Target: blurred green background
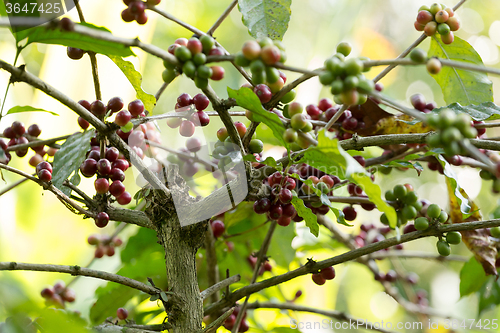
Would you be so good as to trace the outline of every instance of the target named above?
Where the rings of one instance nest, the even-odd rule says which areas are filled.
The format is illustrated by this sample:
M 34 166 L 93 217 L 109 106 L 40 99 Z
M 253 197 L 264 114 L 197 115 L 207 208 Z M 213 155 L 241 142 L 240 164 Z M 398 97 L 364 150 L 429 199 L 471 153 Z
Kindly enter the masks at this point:
M 352 43 L 354 56 L 362 55 L 375 59 L 394 58 L 420 35 L 412 26 L 418 7 L 431 1 L 370 0 L 293 1 L 291 20 L 283 41 L 287 50 L 289 65 L 310 69 L 319 68 L 341 40 Z M 90 233 L 112 234 L 113 224 L 99 231 L 92 221 L 70 213 L 51 193 L 45 193 L 35 184 L 28 182 L 0 197 L 0 261 L 11 261 L 86 265 L 93 258 L 93 248 L 85 242 Z M 382 289 L 365 267 L 354 262 L 336 267 L 337 278 L 321 287 L 314 284 L 307 275 L 281 286 L 281 290 L 287 298 L 291 298 L 299 288 L 305 293 L 297 303 L 338 310 L 371 321 L 411 322 L 418 318 L 404 312 Z M 85 99 L 92 101 L 95 96 L 88 56 L 77 62 L 66 57 L 66 47 L 37 44 L 28 46 L 19 57 L 18 64 L 27 64 L 27 69 L 76 100 Z M 395 260 L 395 264 L 420 275 L 419 287 L 429 290 L 430 305 L 455 318 L 476 318 L 478 299 L 474 296 L 459 299 L 459 273 L 462 263 L 445 263 L 416 259 Z M 189 38 L 193 33 L 148 11 L 149 22 L 144 26 L 123 22 L 119 14 L 125 7 L 120 0 L 107 1 L 85 0 L 80 2 L 87 21 L 107 28 L 117 35 L 130 38 L 136 37 L 165 49 L 179 37 Z M 78 131 L 77 116 L 58 102 L 22 83 L 17 83 L 9 90 L 4 109 L 17 105 L 29 105 L 56 112 L 59 116 L 42 113 L 30 113 L 4 116 L 0 124 L 0 132 L 15 120 L 21 120 L 27 125 L 37 122 L 42 128 L 42 138 L 49 138 Z M 462 21 L 462 27 L 456 35 L 472 44 L 488 66 L 499 67 L 500 25 L 500 2 L 492 0 L 469 0 L 457 13 Z M 29 272 L 0 272 L 0 322 L 15 311 L 26 311 L 34 316 L 43 305 L 39 290 L 59 279 L 70 281 L 69 275 Z M 444 105 L 440 88 L 422 67 L 397 68 L 383 80 L 386 94 L 410 106 L 408 97 L 417 92 L 423 93 L 428 101 L 436 101 L 440 107 Z M 231 1 L 163 0 L 159 7 L 204 31 L 208 30 Z M 376 180 L 384 191 L 399 183 L 408 182 L 417 188 L 418 196 L 447 207 L 447 195 L 443 177 L 426 169 L 419 178 L 414 171 L 394 172 L 389 176 L 378 175 Z M 98 56 L 99 70 L 103 100 L 119 95 L 127 102 L 135 99 L 134 91 L 121 72 L 107 57 Z M 483 217 L 488 218 L 497 205 L 497 197 L 491 195 L 490 184 L 481 181 L 476 170 L 456 167 L 459 183 L 480 206 Z M 234 10 L 213 36 L 230 52 L 237 53 L 244 41 L 250 38 L 238 10 Z M 161 85 L 162 61 L 135 49 L 137 56 L 128 58 L 143 75 L 143 89 L 153 95 Z M 173 82 L 161 97 L 152 114 L 160 114 L 172 111 L 178 95 L 185 91 L 193 95 L 199 92 L 191 80 L 181 77 Z M 77 294 L 77 301 L 68 307 L 86 317 L 93 302 L 93 291 L 104 282 L 80 277 L 72 286 Z M 319 241 L 332 245 L 312 251 L 302 251 L 289 267 L 276 267 L 272 274 L 278 274 L 294 268 L 306 258 L 323 259 L 345 251 L 323 235 Z M 267 331 L 275 325 L 289 326 L 289 318 L 278 311 L 257 310 L 252 317 L 260 328 L 252 328 L 251 332 Z M 296 100 L 304 104 L 316 103 L 321 97 L 331 97 L 315 78 L 298 87 Z M 237 88 L 244 82 L 233 67 L 224 63 L 226 77 L 223 81 L 211 83 L 220 97 L 227 97 L 226 87 Z M 7 28 L 0 30 L 0 59 L 13 63 L 16 43 Z M 184 146 L 184 141 L 163 121 L 159 121 L 163 143 L 172 148 Z M 378 213 L 361 211 L 353 228 L 341 227 L 344 232 L 357 232 L 360 223 L 378 223 Z M 117 255 L 95 261 L 91 268 L 114 271 L 121 265 Z M 299 225 L 292 246 L 314 245 L 318 241 Z M 435 239 L 425 239 L 406 244 L 405 249 L 435 252 Z M 206 139 L 214 139 L 221 122 L 212 117 L 210 125 L 202 129 Z M 34 171 L 28 164 L 29 155 L 23 159 L 14 158 L 10 165 L 30 173 Z M 300 322 L 318 321 L 323 318 L 310 314 L 294 313 Z M 7 86 L 9 75 L 0 70 L 0 99 Z M 18 180 L 17 176 L 3 172 L 5 182 L 0 181 L 0 188 Z M 481 318 L 500 318 L 500 309 L 494 308 L 483 313 Z M 468 250 L 462 245 L 453 247 L 453 253 L 470 257 Z M 81 189 L 93 194 L 93 182 L 84 178 Z M 500 97 L 499 78 L 492 77 L 496 102 Z M 280 156 L 283 151 L 266 144 L 267 155 Z M 132 175 L 129 170 L 127 185 L 131 193 L 135 193 Z M 376 156 L 382 150 L 374 148 L 364 151 L 364 156 Z M 129 227 L 123 234 L 124 239 L 136 232 L 135 227 Z M 392 264 L 386 261 L 378 263 L 383 271 L 389 270 Z M 268 296 L 282 298 L 277 289 L 273 287 Z M 74 9 L 67 16 L 79 20 Z M 380 69 L 372 69 L 368 77 L 374 77 Z M 299 76 L 294 73 L 287 73 L 289 81 Z M 303 332 L 330 332 L 330 330 L 303 330 Z M 269 134 L 262 130 L 259 134 L 265 139 Z M 455 2 L 443 1 L 449 7 Z M 421 48 L 429 48 L 426 40 Z M 499 135 L 491 130 L 490 137 Z

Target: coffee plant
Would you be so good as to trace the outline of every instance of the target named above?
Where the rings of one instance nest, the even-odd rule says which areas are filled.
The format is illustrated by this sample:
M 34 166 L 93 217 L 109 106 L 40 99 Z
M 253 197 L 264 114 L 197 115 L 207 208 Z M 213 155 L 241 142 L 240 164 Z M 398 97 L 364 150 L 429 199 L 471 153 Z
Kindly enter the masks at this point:
M 498 64 L 499 22 L 491 20 L 500 5 L 492 1 L 462 0 L 457 3 L 392 2 L 377 8 L 383 2 L 354 1 L 293 3 L 289 0 L 180 1 L 164 0 L 116 0 L 100 4 L 75 3 L 74 11 L 45 23 L 37 3 L 6 0 L 1 5 L 0 71 L 3 88 L 0 116 L 0 227 L 3 244 L 0 249 L 0 332 L 155 332 L 192 333 L 225 332 L 317 332 L 325 317 L 330 331 L 345 329 L 344 324 L 385 320 L 392 326 L 357 326 L 354 331 L 402 332 L 393 322 L 411 322 L 423 332 L 440 327 L 451 332 L 499 331 L 500 206 L 496 206 L 500 185 L 500 144 L 496 135 L 500 110 L 493 100 L 500 69 L 482 64 Z M 15 228 L 33 230 L 31 238 L 16 236 Z M 488 23 L 490 38 L 480 35 L 479 23 Z M 322 48 L 310 48 L 313 35 Z M 368 18 L 378 22 L 356 27 Z

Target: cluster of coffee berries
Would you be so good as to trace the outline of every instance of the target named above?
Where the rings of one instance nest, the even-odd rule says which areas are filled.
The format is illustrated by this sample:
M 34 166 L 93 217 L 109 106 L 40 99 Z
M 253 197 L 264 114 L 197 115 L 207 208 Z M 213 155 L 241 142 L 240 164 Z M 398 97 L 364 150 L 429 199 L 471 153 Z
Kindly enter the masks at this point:
M 119 237 L 112 238 L 108 236 L 102 236 L 97 234 L 93 234 L 88 237 L 87 242 L 91 245 L 96 246 L 94 257 L 97 258 L 101 258 L 105 255 L 112 257 L 115 253 L 115 247 L 121 246 L 123 242 Z
M 456 17 L 453 9 L 441 4 L 435 3 L 430 6 L 431 7 L 425 6 L 420 7 L 416 20 L 414 25 L 417 31 L 423 31 L 428 36 L 433 36 L 436 32 L 441 35 L 442 42 L 446 44 L 451 44 L 454 39 L 453 31 L 457 31 L 460 27 L 460 22 L 457 16 Z
M 312 279 L 314 283 L 318 285 L 322 285 L 326 283 L 326 280 L 333 280 L 335 277 L 335 271 L 333 266 L 330 266 L 320 270 L 319 272 L 315 273 L 312 274 Z
M 216 81 L 222 80 L 224 76 L 224 69 L 219 66 L 206 66 L 207 56 L 214 55 L 223 55 L 224 51 L 220 48 L 215 46 L 215 40 L 210 36 L 204 35 L 199 38 L 193 37 L 189 39 L 183 38 L 179 38 L 168 48 L 168 52 L 174 55 L 181 64 L 177 66 L 165 60 L 164 63 L 165 69 L 162 74 L 163 82 L 170 83 L 178 74 L 183 73 L 188 77 L 194 80 L 195 85 L 200 89 L 205 89 L 208 85 L 208 79 Z
M 118 308 L 116 313 L 119 320 L 126 320 L 128 317 L 128 310 L 127 310 L 124 308 Z
M 316 114 L 315 106 L 311 105 L 306 108 L 311 110 L 304 115 L 304 108 L 300 103 L 296 102 L 292 102 L 284 108 L 283 116 L 289 120 L 289 128 L 287 128 L 283 134 L 283 138 L 285 142 L 290 143 L 296 143 L 298 149 L 305 149 L 310 145 L 310 141 L 304 137 L 308 136 L 312 138 L 308 132 L 313 131 L 313 124 L 308 120 L 313 118 L 308 114 L 310 113 Z M 298 132 L 301 132 L 300 136 Z
M 37 124 L 34 124 L 29 127 L 27 132 L 23 123 L 18 121 L 14 121 L 11 126 L 4 129 L 3 134 L 4 137 L 10 139 L 6 147 L 4 142 L 2 145 L 2 148 L 5 152 L 9 162 L 11 158 L 10 153 L 7 152 L 7 147 L 28 143 L 30 141 L 25 137 L 25 133 L 26 134 L 36 137 L 40 136 L 41 130 Z M 28 148 L 15 150 L 15 152 L 18 157 L 22 157 L 26 156 L 28 152 Z M 35 151 L 39 151 L 43 150 L 43 146 L 32 147 Z
M 131 22 L 135 20 L 138 24 L 142 25 L 146 24 L 148 18 L 145 12 L 147 5 L 155 6 L 159 4 L 161 0 L 148 0 L 145 2 L 141 1 L 129 0 L 123 0 L 124 4 L 128 6 L 127 8 L 122 11 L 121 16 L 124 22 Z
M 36 167 L 36 173 L 38 177 L 41 181 L 48 182 L 52 180 L 52 166 L 49 162 L 45 161 L 39 163 Z
M 232 162 L 231 158 L 228 154 L 233 151 L 237 151 L 239 149 L 238 145 L 234 143 L 228 133 L 227 129 L 224 127 L 217 130 L 217 135 L 218 141 L 214 144 L 214 148 L 212 152 L 212 156 L 219 161 L 218 162 L 219 169 L 228 169 L 228 167 Z M 243 138 L 246 133 L 247 129 L 245 125 L 237 120 L 234 124 L 240 138 Z M 263 144 L 259 139 L 260 143 L 255 141 L 251 148 L 259 150 L 257 146 L 262 146 L 263 150 Z
M 439 131 L 427 138 L 427 144 L 431 147 L 441 147 L 444 149 L 445 155 L 450 156 L 461 154 L 465 154 L 468 152 L 459 144 L 466 140 L 477 137 L 478 133 L 473 124 L 470 116 L 464 113 L 457 114 L 449 109 L 445 109 L 438 114 L 431 114 L 427 115 L 427 121 L 430 126 L 439 130 Z
M 385 240 L 387 235 L 393 230 L 388 227 L 384 227 L 378 228 L 373 224 L 362 224 L 360 227 L 359 234 L 355 235 L 352 235 L 354 243 L 357 248 L 360 248 L 368 244 L 376 243 Z M 403 244 L 398 244 L 392 247 L 395 250 L 403 250 Z M 382 251 L 389 251 L 391 248 L 386 248 Z
M 225 226 L 223 221 L 219 219 L 215 219 L 217 220 L 211 220 L 210 223 L 211 229 L 214 237 L 217 238 L 218 238 L 224 234 L 225 230 Z
M 167 118 L 167 125 L 171 128 L 179 128 L 179 135 L 186 137 L 190 137 L 194 134 L 196 126 L 201 126 L 203 127 L 208 125 L 210 121 L 210 117 L 203 111 L 207 108 L 210 102 L 208 98 L 203 94 L 198 94 L 193 97 L 186 93 L 182 93 L 177 99 L 175 107 L 176 112 L 189 112 L 190 115 L 184 120 L 180 117 Z
M 249 67 L 252 74 L 252 81 L 254 85 L 257 85 L 267 83 L 271 91 L 278 91 L 284 86 L 284 80 L 280 75 L 280 71 L 272 66 L 278 63 L 284 63 L 286 60 L 286 55 L 283 44 L 279 41 L 274 41 L 267 37 L 256 40 L 251 40 L 244 43 L 241 51 L 235 55 L 235 63 L 240 66 L 245 67 Z
M 262 263 L 258 273 L 259 276 L 262 276 L 267 270 L 267 272 L 271 272 L 272 270 L 272 266 L 266 257 L 266 260 Z M 251 255 L 247 257 L 247 262 L 248 262 L 252 269 L 255 269 L 257 262 L 258 259 L 257 258 L 254 254 Z
M 175 164 L 179 166 L 179 171 L 182 176 L 189 177 L 193 177 L 199 170 L 195 157 L 196 157 L 196 153 L 201 149 L 202 142 L 197 138 L 193 137 L 186 140 L 186 148 L 181 148 L 178 153 L 174 154 L 169 154 L 167 157 L 167 161 L 171 164 Z M 207 171 L 214 171 L 208 165 L 207 166 Z
M 279 172 L 275 172 L 264 181 L 268 183 L 270 191 L 269 197 L 261 198 L 254 203 L 253 209 L 258 214 L 267 214 L 268 218 L 272 220 L 276 220 L 279 225 L 284 226 L 288 226 L 291 222 L 291 220 L 296 218 L 297 213 L 294 207 L 291 203 L 294 194 L 292 192 L 296 187 L 296 181 L 292 178 Z M 299 216 L 296 220 L 303 220 Z
M 410 98 L 410 101 L 412 105 L 415 109 L 424 113 L 430 113 L 433 109 L 437 108 L 437 104 L 433 101 L 429 102 L 426 102 L 425 98 L 422 94 L 418 93 L 415 93 L 417 94 L 413 94 Z
M 409 184 L 399 185 L 394 186 L 393 190 L 389 190 L 385 193 L 385 197 L 395 209 L 397 213 L 398 219 L 397 225 L 400 226 L 405 225 L 409 220 L 413 220 L 418 217 L 419 212 L 422 208 L 422 203 L 418 200 L 418 196 L 414 191 L 413 186 Z M 383 224 L 388 225 L 388 221 L 387 217 L 384 212 L 379 219 Z
M 71 288 L 67 288 L 63 281 L 58 281 L 53 286 L 45 288 L 41 292 L 41 296 L 46 299 L 47 305 L 53 305 L 59 308 L 65 308 L 65 301 L 70 303 L 75 302 L 76 296 L 75 292 Z
M 361 58 L 353 58 L 346 60 L 344 59 L 351 53 L 351 45 L 347 43 L 340 43 L 337 47 L 337 53 L 333 56 L 327 59 L 324 64 L 324 71 L 319 75 L 319 79 L 322 84 L 330 87 L 331 92 L 334 96 L 334 100 L 337 104 L 356 105 L 360 105 L 365 103 L 367 99 L 367 93 L 371 92 L 374 88 L 374 82 L 366 78 L 361 72 L 369 70 L 365 67 Z
M 234 309 L 233 313 L 226 319 L 223 325 L 227 330 L 232 330 L 236 322 L 236 319 L 238 315 L 240 310 L 238 306 L 237 305 Z M 238 328 L 238 332 L 247 332 L 249 329 L 249 325 L 247 321 L 245 319 L 247 314 L 245 312 Z

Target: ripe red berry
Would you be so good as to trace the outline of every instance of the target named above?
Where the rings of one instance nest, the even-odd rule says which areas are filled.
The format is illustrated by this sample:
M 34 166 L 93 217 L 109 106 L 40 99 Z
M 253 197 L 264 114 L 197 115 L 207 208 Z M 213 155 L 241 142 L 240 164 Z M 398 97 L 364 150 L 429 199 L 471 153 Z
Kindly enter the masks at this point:
M 125 191 L 122 195 L 117 198 L 117 202 L 121 205 L 126 205 L 130 203 L 132 198 L 129 192 Z
M 240 137 L 241 139 L 244 136 L 247 130 L 246 126 L 242 123 L 238 121 L 234 123 L 234 124 L 237 130 Z
M 82 49 L 70 47 L 67 47 L 67 54 L 70 59 L 74 60 L 78 60 L 82 58 L 85 53 Z
M 105 178 L 99 178 L 95 180 L 94 185 L 96 192 L 100 194 L 104 194 L 108 192 L 109 188 L 109 181 Z
M 128 110 L 134 118 L 138 116 L 143 112 L 144 112 L 144 105 L 142 101 L 138 99 L 136 99 L 128 104 Z
M 280 204 L 272 204 L 269 211 L 269 215 L 270 219 L 275 220 L 277 220 L 282 214 L 282 208 Z
M 50 171 L 45 169 L 42 169 L 37 173 L 38 177 L 41 181 L 47 182 L 51 180 L 52 179 L 52 175 Z
M 19 137 L 23 135 L 26 131 L 23 123 L 22 123 L 18 121 L 14 121 L 11 126 L 11 128 L 15 135 Z
M 117 168 L 123 171 L 124 172 L 128 169 L 129 165 L 129 163 L 127 160 L 123 159 L 118 159 L 112 163 L 112 168 Z
M 13 131 L 12 127 L 8 127 L 4 129 L 3 134 L 6 138 L 13 139 L 16 137 L 16 133 Z
M 177 102 L 180 107 L 186 107 L 193 103 L 193 101 L 190 95 L 186 93 L 182 93 L 177 99 Z
M 109 147 L 111 148 L 107 148 L 105 154 L 105 158 L 111 163 L 112 163 L 118 159 L 119 153 L 118 149 L 114 147 Z
M 322 285 L 325 284 L 326 280 L 322 277 L 320 273 L 316 273 L 312 274 L 312 279 L 314 283 L 318 285 Z
M 105 104 L 101 101 L 99 100 L 95 100 L 97 101 L 92 102 L 90 106 L 90 110 L 94 115 L 98 116 L 102 116 L 106 114 L 107 108 Z
M 109 215 L 105 212 L 99 212 L 96 217 L 95 220 L 95 225 L 100 228 L 103 228 L 108 224 L 109 220 Z
M 296 216 L 297 212 L 295 208 L 292 204 L 285 204 L 283 205 L 282 206 L 282 216 L 284 216 L 292 218 Z
M 36 171 L 38 174 L 41 170 L 45 169 L 52 173 L 52 165 L 48 162 L 44 161 L 36 165 Z
M 139 15 L 145 12 L 146 5 L 144 2 L 140 1 L 134 1 L 129 4 L 129 11 L 137 17 Z
M 112 167 L 110 162 L 108 159 L 104 158 L 105 159 L 100 159 L 97 163 L 97 169 L 100 175 L 108 175 L 110 172 Z
M 114 97 L 109 100 L 107 105 L 107 109 L 112 111 L 112 113 L 114 113 L 120 111 L 124 107 L 124 103 L 122 99 L 119 97 Z
M 87 241 L 89 245 L 95 245 L 99 244 L 100 240 L 100 239 L 99 235 L 93 234 L 88 237 Z
M 208 107 L 210 101 L 209 100 L 204 94 L 198 94 L 193 97 L 193 103 L 198 111 L 202 111 Z
M 266 103 L 270 101 L 272 97 L 272 93 L 270 88 L 266 85 L 264 84 L 257 84 L 254 89 L 254 93 L 257 95 L 261 103 Z
M 40 127 L 36 124 L 31 124 L 33 125 L 30 125 L 27 131 L 28 134 L 34 137 L 38 137 L 41 133 L 41 131 Z
M 348 118 L 346 118 L 342 123 L 342 127 L 347 130 L 355 130 L 358 125 L 358 121 L 356 118 L 352 117 Z
M 106 255 L 110 257 L 112 257 L 115 253 L 115 248 L 112 246 L 107 246 L 106 249 Z
M 343 210 L 345 220 L 350 221 L 352 221 L 356 219 L 357 213 L 353 206 L 345 206 Z
M 118 308 L 117 311 L 117 315 L 118 319 L 123 320 L 127 319 L 128 315 L 128 311 L 126 309 L 122 308 Z
M 193 56 L 198 53 L 202 52 L 203 48 L 202 44 L 200 40 L 196 38 L 192 38 L 188 40 L 187 47 L 191 52 Z
M 282 215 L 278 218 L 277 223 L 278 225 L 286 227 L 287 226 L 291 223 L 291 217 Z
M 364 157 L 357 155 L 358 156 L 353 156 L 353 157 L 363 168 L 366 164 L 366 162 Z
M 310 105 L 307 106 L 306 109 L 307 114 L 314 120 L 318 120 L 319 118 L 320 113 L 321 115 L 321 110 L 315 105 L 310 104 Z
M 122 195 L 125 191 L 125 186 L 120 180 L 116 180 L 110 185 L 109 186 L 109 190 L 110 194 L 114 196 L 114 197 L 118 197 Z
M 192 114 L 189 120 L 195 124 L 197 126 L 201 126 L 203 127 L 208 125 L 210 121 L 210 117 L 203 111 L 199 111 Z
M 84 130 L 88 128 L 89 126 L 90 125 L 88 121 L 81 117 L 80 118 L 79 116 L 77 121 L 80 127 Z
M 190 137 L 194 134 L 195 130 L 195 126 L 194 123 L 188 120 L 183 120 L 179 128 L 179 134 L 185 137 Z
M 128 7 L 121 12 L 121 16 L 123 20 L 123 21 L 127 22 L 131 22 L 135 19 L 135 15 L 132 13 L 131 12 Z
M 41 292 L 41 296 L 44 298 L 51 298 L 55 293 L 54 289 L 51 287 L 47 287 L 49 288 L 44 288 Z
M 267 198 L 264 198 L 257 200 L 254 204 L 253 208 L 256 213 L 259 214 L 263 214 L 269 211 L 269 210 L 271 206 L 271 201 Z
M 223 67 L 219 66 L 212 66 L 210 67 L 212 70 L 212 75 L 210 78 L 211 80 L 218 81 L 223 79 L 224 77 L 225 71 Z
M 80 168 L 81 174 L 88 178 L 93 176 L 97 171 L 97 161 L 93 159 L 89 158 L 88 158 L 81 164 Z
M 291 191 L 288 189 L 284 188 L 280 191 L 279 195 L 279 199 L 283 204 L 287 204 L 291 202 L 293 196 Z
M 62 297 L 64 301 L 72 303 L 73 302 L 76 300 L 76 295 L 73 289 L 67 288 L 65 288 L 61 296 Z
M 332 266 L 324 268 L 320 272 L 321 276 L 326 280 L 331 280 L 335 278 L 335 271 L 333 266 Z
M 323 98 L 319 101 L 318 106 L 318 108 L 322 111 L 324 112 L 333 106 L 333 104 L 331 100 L 327 98 Z
M 121 126 L 125 126 L 130 121 L 132 117 L 131 113 L 127 110 L 121 110 L 116 114 L 114 122 L 118 125 Z
M 223 234 L 225 230 L 225 226 L 223 222 L 219 220 L 215 220 L 211 222 L 211 226 L 214 237 L 217 238 L 223 235 Z
M 272 65 L 279 61 L 281 57 L 281 53 L 278 47 L 273 45 L 270 45 L 263 47 L 260 53 L 260 56 L 263 62 L 267 65 Z

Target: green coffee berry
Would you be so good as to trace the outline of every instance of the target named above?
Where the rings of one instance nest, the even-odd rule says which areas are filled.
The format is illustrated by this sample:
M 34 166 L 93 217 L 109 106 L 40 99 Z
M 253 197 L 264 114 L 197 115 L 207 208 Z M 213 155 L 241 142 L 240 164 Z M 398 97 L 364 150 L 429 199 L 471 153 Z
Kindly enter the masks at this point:
M 399 184 L 395 186 L 393 190 L 394 194 L 394 196 L 398 199 L 402 200 L 406 195 L 407 193 L 407 188 L 403 185 Z
M 427 215 L 431 218 L 437 218 L 439 217 L 441 212 L 441 208 L 436 204 L 431 204 L 427 209 Z
M 446 234 L 446 241 L 450 244 L 457 245 L 458 243 L 459 245 L 462 240 L 462 236 L 460 232 L 456 231 L 451 231 Z
M 500 238 L 500 227 L 492 227 L 491 229 L 490 227 L 490 232 L 491 236 L 495 237 L 496 238 Z
M 413 49 L 410 53 L 410 59 L 415 62 L 420 63 L 425 63 L 427 60 L 427 52 L 424 51 L 424 50 L 417 48 L 415 49 Z
M 416 230 L 423 231 L 429 228 L 429 222 L 427 218 L 423 217 L 418 217 L 420 218 L 415 219 L 414 226 Z
M 442 240 L 439 240 L 436 245 L 437 247 L 438 253 L 442 256 L 446 256 L 450 255 L 451 251 L 451 249 L 449 245 L 446 241 Z
M 340 53 L 347 57 L 351 52 L 352 48 L 351 44 L 346 42 L 342 42 L 338 44 L 337 47 L 336 51 L 339 53 Z

